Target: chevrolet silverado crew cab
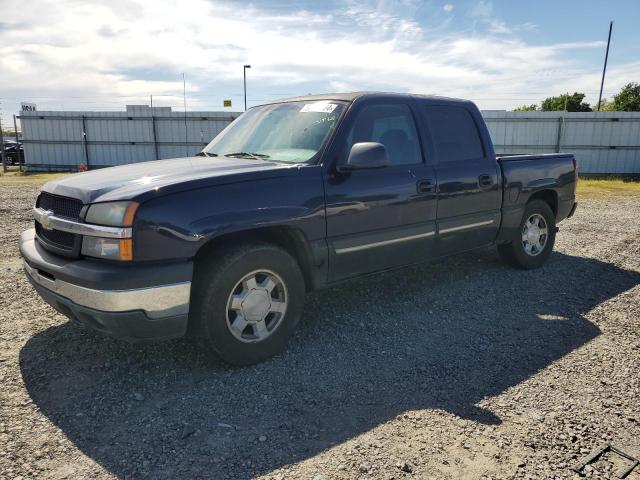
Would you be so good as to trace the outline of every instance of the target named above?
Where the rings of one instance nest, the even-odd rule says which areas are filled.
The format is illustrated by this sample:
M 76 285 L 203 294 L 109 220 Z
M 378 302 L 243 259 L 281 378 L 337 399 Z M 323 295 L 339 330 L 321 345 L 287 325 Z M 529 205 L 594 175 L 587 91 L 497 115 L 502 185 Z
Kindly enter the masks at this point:
M 35 228 L 23 233 L 19 242 L 27 276 L 41 296 L 58 311 L 89 328 L 131 341 L 172 338 L 190 335 L 232 364 L 258 363 L 284 348 L 302 315 L 305 292 L 376 272 L 494 244 L 507 263 L 526 269 L 540 267 L 552 253 L 558 222 L 574 214 L 577 165 L 571 154 L 495 156 L 490 136 L 477 107 L 469 101 L 426 96 L 372 93 L 349 93 L 291 98 L 251 108 L 220 133 L 201 153 L 194 157 L 146 162 L 81 173 L 46 183 L 34 206 Z

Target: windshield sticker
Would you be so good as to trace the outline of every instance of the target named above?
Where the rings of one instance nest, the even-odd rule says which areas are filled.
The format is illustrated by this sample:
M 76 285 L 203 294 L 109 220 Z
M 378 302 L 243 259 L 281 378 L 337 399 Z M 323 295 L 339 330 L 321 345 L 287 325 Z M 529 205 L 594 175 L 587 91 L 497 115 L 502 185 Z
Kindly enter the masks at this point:
M 306 104 L 301 108 L 300 112 L 310 112 L 331 113 L 337 106 L 337 104 L 330 103 L 326 102 L 316 102 L 312 103 Z

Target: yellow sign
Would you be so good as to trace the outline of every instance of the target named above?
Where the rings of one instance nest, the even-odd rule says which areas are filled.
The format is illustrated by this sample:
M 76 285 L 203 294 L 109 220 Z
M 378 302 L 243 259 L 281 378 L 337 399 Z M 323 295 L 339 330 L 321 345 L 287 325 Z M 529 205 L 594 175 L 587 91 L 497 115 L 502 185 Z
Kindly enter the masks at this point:
M 232 105 L 232 101 L 230 100 L 223 100 L 223 106 L 226 107 L 231 107 Z

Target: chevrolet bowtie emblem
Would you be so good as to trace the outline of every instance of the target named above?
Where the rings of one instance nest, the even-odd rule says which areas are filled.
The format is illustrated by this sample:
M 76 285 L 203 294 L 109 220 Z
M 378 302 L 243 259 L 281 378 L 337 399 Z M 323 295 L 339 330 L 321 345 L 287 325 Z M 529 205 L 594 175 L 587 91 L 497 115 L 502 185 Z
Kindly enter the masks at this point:
M 46 210 L 40 219 L 40 223 L 42 227 L 46 230 L 52 230 L 52 217 L 54 216 L 54 212 L 50 210 Z

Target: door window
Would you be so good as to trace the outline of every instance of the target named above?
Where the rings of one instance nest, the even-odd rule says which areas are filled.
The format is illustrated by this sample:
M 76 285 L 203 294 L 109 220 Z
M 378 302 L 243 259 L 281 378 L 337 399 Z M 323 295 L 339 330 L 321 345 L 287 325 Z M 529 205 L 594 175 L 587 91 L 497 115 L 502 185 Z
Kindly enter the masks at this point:
M 349 150 L 353 144 L 361 142 L 378 142 L 385 146 L 391 165 L 417 164 L 422 162 L 417 132 L 411 111 L 407 105 L 397 104 L 393 105 L 366 105 L 357 115 L 347 138 Z
M 483 147 L 477 127 L 473 118 L 468 110 L 462 107 L 448 106 L 431 106 L 426 108 L 429 127 L 439 163 L 460 162 L 484 157 Z

